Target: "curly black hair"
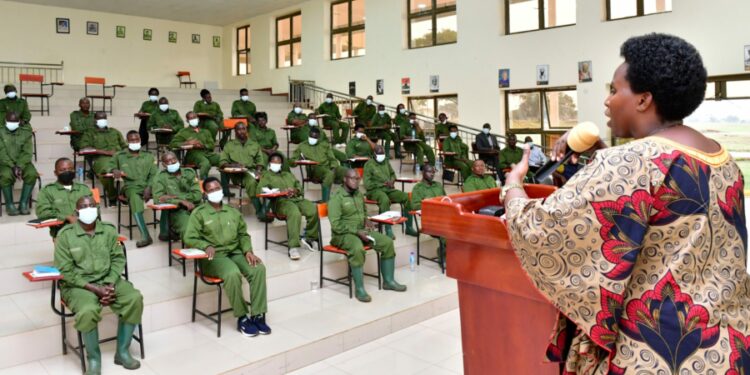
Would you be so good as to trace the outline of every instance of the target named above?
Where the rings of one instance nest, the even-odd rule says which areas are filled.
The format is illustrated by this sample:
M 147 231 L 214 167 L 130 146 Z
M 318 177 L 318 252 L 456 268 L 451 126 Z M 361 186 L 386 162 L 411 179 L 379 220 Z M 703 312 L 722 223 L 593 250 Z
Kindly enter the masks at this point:
M 690 115 L 703 101 L 707 84 L 707 73 L 699 53 L 693 45 L 678 37 L 665 34 L 654 33 L 631 38 L 622 44 L 620 53 L 628 65 L 626 77 L 634 93 L 651 92 L 656 109 L 663 121 L 678 121 Z

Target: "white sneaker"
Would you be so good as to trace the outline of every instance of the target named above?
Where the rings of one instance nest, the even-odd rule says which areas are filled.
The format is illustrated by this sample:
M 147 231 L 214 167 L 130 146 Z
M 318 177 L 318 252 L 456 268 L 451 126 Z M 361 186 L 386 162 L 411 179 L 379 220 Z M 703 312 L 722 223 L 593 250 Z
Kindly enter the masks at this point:
M 291 260 L 299 260 L 301 257 L 299 253 L 299 248 L 291 248 L 289 251 L 289 256 Z
M 313 252 L 315 251 L 315 248 L 313 246 L 314 241 L 305 238 L 301 238 L 301 243 L 308 251 Z

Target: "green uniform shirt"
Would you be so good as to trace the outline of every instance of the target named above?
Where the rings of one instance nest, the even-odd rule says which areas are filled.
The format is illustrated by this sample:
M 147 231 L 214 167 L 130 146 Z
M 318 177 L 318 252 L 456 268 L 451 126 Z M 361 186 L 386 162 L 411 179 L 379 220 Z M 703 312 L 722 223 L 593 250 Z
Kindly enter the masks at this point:
M 252 245 L 245 221 L 237 209 L 225 204 L 218 211 L 209 203 L 203 203 L 195 208 L 191 214 L 183 238 L 186 246 L 203 250 L 213 245 L 217 254 L 221 253 L 226 254 L 239 250 L 245 253 L 252 252 Z
M 125 187 L 134 187 L 140 189 L 144 189 L 148 186 L 152 185 L 153 180 L 158 173 L 154 154 L 148 151 L 142 150 L 135 154 L 131 153 L 129 149 L 116 152 L 109 162 L 110 164 L 109 168 L 110 172 L 115 169 L 122 170 L 125 174 L 123 178 Z
M 492 176 L 488 175 L 485 175 L 481 178 L 473 174 L 467 178 L 463 185 L 463 192 L 471 192 L 481 190 L 492 189 L 497 187 L 496 183 Z
M 330 126 L 334 123 L 342 118 L 338 105 L 334 103 L 328 103 L 324 102 L 318 107 L 317 112 L 320 114 L 325 114 L 329 116 L 322 119 L 325 126 Z
M 270 149 L 274 147 L 279 145 L 276 137 L 276 132 L 272 129 L 267 127 L 262 129 L 259 127 L 252 127 L 250 130 L 250 138 L 254 140 L 264 149 Z
M 98 285 L 113 284 L 120 278 L 126 262 L 117 231 L 112 224 L 97 221 L 93 236 L 86 233 L 79 223 L 65 226 L 58 234 L 55 242 L 54 263 L 64 277 L 61 283 L 65 286 L 83 288 L 89 283 Z
M 196 113 L 206 113 L 210 115 L 219 125 L 221 127 L 223 123 L 223 113 L 221 109 L 219 103 L 215 102 L 208 103 L 203 100 L 199 100 L 194 103 L 193 111 Z
M 331 227 L 333 237 L 349 234 L 357 235 L 358 231 L 365 229 L 365 225 L 366 213 L 363 194 L 358 189 L 350 193 L 343 187 L 339 187 L 333 194 L 329 200 L 328 205 L 328 215 Z
M 499 151 L 499 165 L 498 165 L 500 169 L 510 168 L 511 164 L 515 164 L 521 161 L 523 153 L 522 148 L 518 147 L 512 148 L 506 147 Z
M 235 100 L 232 105 L 231 110 L 231 117 L 244 117 L 246 118 L 250 116 L 255 116 L 257 110 L 256 106 L 253 102 L 248 100 L 247 102 L 240 100 Z
M 177 111 L 173 109 L 168 109 L 168 111 L 164 111 L 158 110 L 152 113 L 149 119 L 148 124 L 148 130 L 167 128 L 172 129 L 176 132 L 185 127 L 184 121 Z
M 307 137 L 307 133 L 310 129 L 304 129 L 308 127 L 307 123 L 301 128 L 292 129 L 290 133 L 290 138 L 293 139 L 303 141 Z M 290 125 L 292 121 L 299 120 L 304 120 L 306 123 L 309 117 L 303 113 L 297 114 L 293 110 L 288 113 L 287 119 L 287 124 Z
M 0 165 L 9 167 L 20 166 L 24 166 L 32 162 L 33 152 L 32 131 L 30 127 L 26 126 L 19 126 L 15 131 L 11 132 L 4 125 L 0 129 L 0 159 Z
M 457 136 L 455 139 L 448 137 L 443 140 L 442 150 L 445 152 L 453 152 L 457 154 L 456 156 L 446 156 L 445 161 L 449 163 L 456 159 L 468 159 L 468 146 L 464 143 L 461 138 Z
M 351 138 L 347 143 L 346 150 L 346 154 L 348 158 L 352 158 L 356 156 L 369 157 L 374 157 L 374 152 L 367 141 L 362 140 L 358 138 Z
M 412 138 L 412 130 L 416 130 L 415 131 L 416 138 L 425 141 L 425 137 L 424 133 L 422 129 L 418 129 L 407 121 L 407 122 L 399 124 L 399 132 L 401 139 Z
M 425 199 L 442 196 L 446 195 L 443 185 L 438 182 L 434 181 L 429 186 L 425 181 L 421 181 L 413 187 L 411 201 L 411 206 L 413 210 L 421 210 L 421 205 L 423 200 Z
M 202 194 L 197 179 L 197 174 L 193 169 L 187 168 L 180 168 L 180 175 L 172 174 L 164 170 L 160 171 L 153 180 L 152 189 L 153 201 L 159 203 L 160 198 L 165 195 L 173 195 L 177 197 L 164 203 L 177 204 L 184 200 L 197 204 L 202 200 Z
M 312 127 L 308 123 L 300 128 L 292 131 L 297 133 L 301 140 L 300 144 L 304 144 L 308 142 L 309 133 Z M 319 128 L 320 132 L 319 143 L 330 143 L 325 129 Z
M 281 170 L 278 174 L 270 171 L 263 173 L 256 189 L 256 194 L 262 194 L 263 188 L 278 189 L 282 191 L 286 189 L 293 188 L 298 190 L 301 192 L 297 196 L 289 198 L 284 197 L 274 199 L 275 203 L 288 199 L 295 202 L 305 199 L 302 195 L 302 188 L 301 184 L 291 172 Z
M 176 149 L 180 149 L 180 146 L 185 142 L 189 140 L 196 139 L 202 143 L 205 148 L 203 149 L 192 149 L 187 152 L 199 152 L 212 153 L 215 145 L 215 140 L 210 131 L 207 129 L 200 127 L 195 128 L 191 127 L 187 127 L 179 130 L 175 135 L 170 144 L 170 148 Z
M 152 115 L 156 112 L 159 111 L 159 105 L 158 101 L 145 100 L 142 104 L 140 108 L 139 112 L 148 113 Z
M 400 114 L 401 113 L 397 114 L 393 120 L 394 124 L 398 126 L 400 130 L 402 126 L 410 126 L 409 119 L 408 115 Z
M 257 166 L 264 166 L 264 158 L 259 144 L 251 139 L 246 140 L 244 146 L 239 139 L 233 139 L 226 144 L 221 154 L 219 166 L 230 163 L 237 163 L 241 164 L 247 168 L 253 169 Z
M 67 217 L 74 214 L 76 210 L 76 203 L 82 197 L 92 195 L 91 191 L 88 186 L 74 181 L 70 190 L 66 189 L 63 185 L 58 182 L 54 182 L 47 185 L 39 192 L 37 199 L 36 214 L 37 218 L 42 220 L 55 219 L 65 221 Z
M 384 182 L 396 180 L 396 175 L 389 162 L 385 159 L 382 163 L 378 163 L 375 159 L 371 159 L 364 165 L 364 185 L 368 193 L 385 188 Z
M 69 125 L 71 130 L 76 131 L 83 133 L 96 128 L 94 116 L 94 112 L 90 111 L 86 116 L 79 110 L 70 113 L 70 120 Z M 82 135 L 77 136 L 81 137 Z
M 85 133 L 84 134 L 81 141 L 81 148 L 93 148 L 97 150 L 118 151 L 128 147 L 120 131 L 110 127 L 103 129 L 93 129 Z
M 370 118 L 368 123 L 367 128 L 374 127 L 385 127 L 385 131 L 389 130 L 392 125 L 392 119 L 387 113 L 381 116 L 376 112 L 373 117 Z
M 445 137 L 449 137 L 449 132 L 450 134 L 449 127 L 454 124 L 449 123 L 451 122 L 446 121 L 446 123 L 439 123 L 439 122 L 435 124 L 435 133 L 436 137 L 445 136 Z
M 365 124 L 370 121 L 377 112 L 377 108 L 374 104 L 368 105 L 363 101 L 358 103 L 358 104 L 353 111 L 353 115 L 356 116 L 359 121 Z
M 335 158 L 331 145 L 326 142 L 320 141 L 314 146 L 306 142 L 301 143 L 294 152 L 292 156 L 289 160 L 290 165 L 294 165 L 296 161 L 305 159 L 318 162 L 320 167 L 333 168 L 340 165 L 339 161 Z
M 25 123 L 29 123 L 31 118 L 31 114 L 26 100 L 19 97 L 13 99 L 7 98 L 0 99 L 0 124 L 4 124 L 5 122 L 7 112 L 14 112 L 18 115 L 20 120 L 22 120 L 22 124 Z

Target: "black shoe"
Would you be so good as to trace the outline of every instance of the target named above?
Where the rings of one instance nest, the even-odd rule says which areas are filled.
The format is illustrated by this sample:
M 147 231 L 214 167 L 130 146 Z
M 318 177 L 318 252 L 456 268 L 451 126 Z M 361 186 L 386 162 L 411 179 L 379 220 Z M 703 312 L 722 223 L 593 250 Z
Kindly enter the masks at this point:
M 238 331 L 242 333 L 244 336 L 251 337 L 257 336 L 259 333 L 258 329 L 248 316 L 244 316 L 239 318 L 237 323 Z
M 271 328 L 266 324 L 265 319 L 265 314 L 261 314 L 263 315 L 257 315 L 252 317 L 251 319 L 252 323 L 260 334 L 266 335 L 271 334 Z
M 161 234 L 161 232 L 158 236 L 158 239 L 165 242 L 169 240 L 169 238 L 167 234 Z

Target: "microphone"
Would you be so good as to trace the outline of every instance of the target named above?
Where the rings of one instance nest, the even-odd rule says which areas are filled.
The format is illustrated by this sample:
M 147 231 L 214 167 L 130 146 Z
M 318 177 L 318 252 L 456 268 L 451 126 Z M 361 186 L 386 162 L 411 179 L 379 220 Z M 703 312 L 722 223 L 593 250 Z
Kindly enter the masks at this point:
M 539 168 L 533 177 L 533 181 L 538 183 L 546 179 L 561 165 L 569 160 L 574 153 L 581 153 L 587 150 L 596 144 L 599 139 L 599 128 L 593 122 L 583 122 L 572 128 L 567 139 L 568 150 L 564 157 L 557 161 L 550 160 L 543 166 Z

